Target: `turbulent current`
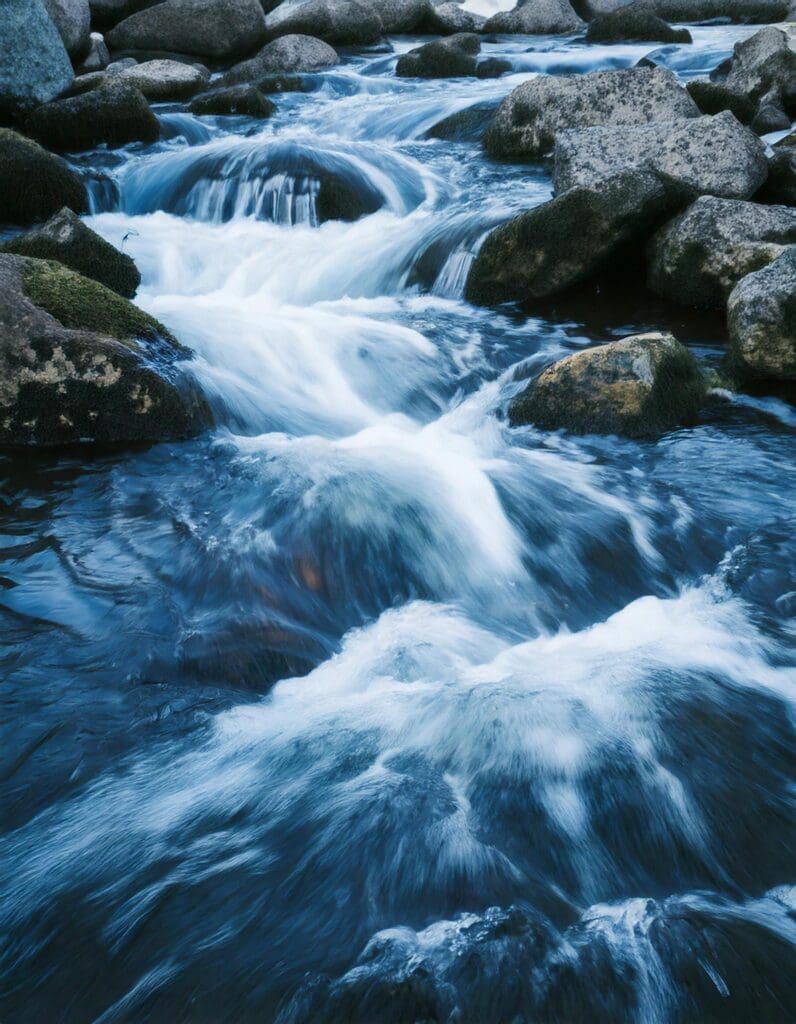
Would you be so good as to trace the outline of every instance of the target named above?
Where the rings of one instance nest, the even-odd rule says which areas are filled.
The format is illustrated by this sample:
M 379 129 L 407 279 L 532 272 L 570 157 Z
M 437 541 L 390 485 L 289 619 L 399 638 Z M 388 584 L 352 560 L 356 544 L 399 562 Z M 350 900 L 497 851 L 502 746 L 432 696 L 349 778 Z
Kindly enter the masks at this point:
M 473 253 L 490 227 L 551 196 L 549 167 L 492 164 L 473 140 L 441 141 L 425 134 L 440 120 L 477 102 L 487 109 L 532 72 L 567 74 L 635 64 L 651 46 L 587 47 L 569 38 L 511 38 L 483 48 L 512 62 L 513 73 L 497 80 L 414 81 L 394 78 L 395 56 L 418 41 L 394 40 L 395 51 L 352 55 L 298 93 L 279 96 L 270 121 L 200 118 L 162 106 L 163 142 L 79 158 L 94 196 L 90 226 L 135 258 L 144 280 L 136 300 L 197 353 L 188 365 L 210 397 L 218 427 L 203 439 L 122 453 L 3 458 L 0 491 L 0 620 L 3 733 L 0 785 L 0 1020 L 16 1022 L 439 1021 L 463 1024 L 751 1021 L 774 1024 L 796 1021 L 796 929 L 794 767 L 794 439 L 796 415 L 780 400 L 715 393 L 702 424 L 646 443 L 508 428 L 505 407 L 531 374 L 568 351 L 647 328 L 671 327 L 709 367 L 722 359 L 721 326 L 637 300 L 552 311 L 545 317 L 472 308 L 461 296 Z M 665 47 L 654 56 L 686 79 L 712 69 L 751 28 L 695 27 L 692 47 Z M 331 174 L 372 211 L 354 222 L 325 219 L 321 192 Z

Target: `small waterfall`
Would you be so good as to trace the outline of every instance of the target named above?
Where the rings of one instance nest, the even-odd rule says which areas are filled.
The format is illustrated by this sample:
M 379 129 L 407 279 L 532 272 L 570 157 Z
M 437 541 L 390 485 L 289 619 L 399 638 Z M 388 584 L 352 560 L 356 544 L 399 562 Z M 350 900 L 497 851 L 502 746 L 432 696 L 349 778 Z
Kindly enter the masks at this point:
M 475 254 L 470 248 L 460 246 L 450 254 L 432 288 L 432 294 L 445 298 L 459 298 L 463 296 L 466 279 L 473 261 Z

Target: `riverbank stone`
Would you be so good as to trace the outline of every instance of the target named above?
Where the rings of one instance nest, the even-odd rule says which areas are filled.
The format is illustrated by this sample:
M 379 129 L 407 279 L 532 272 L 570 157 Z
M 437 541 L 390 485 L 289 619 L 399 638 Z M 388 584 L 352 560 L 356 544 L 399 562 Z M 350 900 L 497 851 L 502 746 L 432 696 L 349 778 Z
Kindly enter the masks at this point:
M 289 34 L 281 37 L 267 44 L 253 57 L 235 65 L 222 76 L 219 84 L 228 86 L 251 82 L 256 83 L 268 77 L 279 75 L 292 75 L 315 72 L 339 63 L 339 56 L 332 46 L 322 40 L 304 34 Z
M 499 12 L 488 18 L 482 29 L 485 34 L 561 34 L 578 32 L 584 28 L 585 24 L 575 11 L 569 0 L 523 0 L 511 10 Z
M 170 51 L 219 60 L 242 57 L 254 51 L 266 41 L 265 19 L 259 0 L 166 0 L 152 7 L 148 7 L 128 17 L 111 29 L 106 38 L 111 50 L 149 50 Z
M 271 39 L 286 35 L 304 35 L 320 39 L 334 46 L 346 46 L 367 45 L 379 42 L 383 33 L 382 22 L 377 12 L 370 6 L 357 0 L 307 0 L 302 4 L 283 10 L 278 6 L 266 19 L 267 34 Z
M 477 35 L 470 33 L 459 33 L 454 35 L 422 45 L 400 56 L 397 62 L 395 73 L 400 77 L 433 78 L 446 78 L 475 76 L 484 78 L 489 77 L 497 77 L 511 68 L 510 63 L 492 58 L 481 62 L 477 59 L 480 52 L 480 40 Z
M 606 43 L 642 41 L 660 42 L 666 44 L 687 44 L 693 42 L 690 32 L 683 28 L 674 28 L 643 3 L 638 2 L 620 8 L 613 12 L 599 15 L 590 23 L 586 33 L 586 41 L 590 43 Z
M 27 226 L 45 219 L 65 206 L 79 214 L 88 210 L 88 198 L 85 186 L 79 176 L 60 158 L 50 153 L 37 143 L 9 129 L 0 128 L 0 223 Z
M 739 376 L 746 379 L 765 379 L 791 382 L 796 381 L 796 245 L 792 245 L 767 266 L 743 278 L 731 292 L 727 304 L 730 365 Z

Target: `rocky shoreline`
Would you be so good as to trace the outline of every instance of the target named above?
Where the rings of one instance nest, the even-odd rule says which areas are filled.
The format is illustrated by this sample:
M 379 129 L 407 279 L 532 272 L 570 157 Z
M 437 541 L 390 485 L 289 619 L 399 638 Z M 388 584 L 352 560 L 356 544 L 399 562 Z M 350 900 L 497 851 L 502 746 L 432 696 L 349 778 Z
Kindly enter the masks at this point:
M 1 10 L 0 91 L 0 221 L 10 236 L 0 252 L 1 445 L 32 447 L 184 438 L 207 428 L 213 417 L 183 361 L 190 355 L 168 331 L 131 305 L 140 277 L 134 263 L 79 221 L 90 207 L 85 182 L 68 157 L 77 152 L 157 141 L 163 129 L 151 103 L 178 103 L 198 116 L 268 118 L 278 106 L 278 93 L 302 89 L 304 77 L 335 66 L 352 47 L 384 46 L 386 35 L 437 35 L 400 56 L 394 73 L 410 78 L 501 77 L 511 63 L 481 55 L 481 41 L 497 33 L 578 33 L 588 42 L 642 41 L 687 44 L 691 35 L 671 22 L 726 18 L 764 26 L 737 44 L 731 58 L 687 86 L 645 57 L 637 67 L 572 76 L 538 75 L 515 87 L 496 108 L 465 110 L 437 126 L 443 138 L 469 130 L 494 161 L 550 161 L 555 196 L 492 230 L 480 246 L 466 280 L 465 297 L 478 305 L 515 303 L 528 312 L 612 280 L 689 308 L 725 310 L 727 327 L 726 381 L 737 387 L 790 389 L 796 379 L 796 133 L 796 15 L 789 3 L 776 0 L 579 0 L 529 0 L 486 20 L 454 3 L 435 5 L 429 0 L 317 0 L 276 6 L 256 0 L 8 0 Z M 697 418 L 707 390 L 696 363 L 676 340 L 663 332 L 590 349 L 544 370 L 509 409 L 510 423 L 648 437 Z M 354 220 L 378 209 L 379 200 L 317 168 L 319 219 Z

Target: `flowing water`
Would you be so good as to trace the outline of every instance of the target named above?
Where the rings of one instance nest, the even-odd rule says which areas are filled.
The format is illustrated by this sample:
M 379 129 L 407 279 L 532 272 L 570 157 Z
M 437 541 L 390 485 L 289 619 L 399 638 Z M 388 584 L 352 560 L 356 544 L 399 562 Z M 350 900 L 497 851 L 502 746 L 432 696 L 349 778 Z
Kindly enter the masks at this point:
M 0 602 L 3 722 L 0 859 L 0 1020 L 11 1022 L 267 1021 L 656 1022 L 793 1022 L 796 925 L 793 788 L 794 445 L 796 414 L 780 400 L 715 393 L 701 425 L 646 443 L 507 428 L 505 406 L 530 374 L 567 351 L 641 329 L 671 325 L 708 366 L 721 360 L 721 326 L 636 303 L 540 317 L 471 308 L 461 297 L 472 254 L 488 228 L 550 196 L 549 168 L 490 164 L 474 142 L 424 138 L 436 121 L 477 102 L 489 107 L 534 71 L 569 74 L 636 63 L 649 46 L 588 47 L 566 38 L 506 39 L 483 48 L 512 60 L 514 73 L 495 81 L 412 82 L 393 77 L 395 53 L 359 54 L 284 97 L 271 121 L 201 118 L 163 107 L 164 142 L 81 158 L 95 196 L 91 226 L 135 257 L 144 279 L 137 300 L 197 352 L 190 366 L 209 394 L 219 426 L 203 439 L 133 451 L 3 459 L 0 498 Z M 686 78 L 711 69 L 749 28 L 697 27 L 693 47 L 665 47 L 655 57 Z M 327 173 L 345 181 L 375 212 L 352 223 L 321 220 L 318 196 Z

